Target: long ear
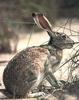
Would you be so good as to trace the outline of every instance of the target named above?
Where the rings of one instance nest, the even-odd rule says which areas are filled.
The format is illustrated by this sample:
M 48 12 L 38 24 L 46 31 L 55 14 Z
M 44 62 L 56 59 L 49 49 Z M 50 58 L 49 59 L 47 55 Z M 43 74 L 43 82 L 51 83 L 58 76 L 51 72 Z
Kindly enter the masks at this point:
M 52 31 L 53 32 L 49 32 L 47 31 L 48 34 L 50 38 L 56 37 L 56 32 Z
M 38 15 L 43 16 L 45 14 L 41 13 L 38 13 Z
M 48 45 L 52 45 L 53 41 L 54 37 L 55 39 L 55 34 L 54 33 L 56 32 L 52 33 L 47 31 L 48 34 L 50 38 L 48 44 Z

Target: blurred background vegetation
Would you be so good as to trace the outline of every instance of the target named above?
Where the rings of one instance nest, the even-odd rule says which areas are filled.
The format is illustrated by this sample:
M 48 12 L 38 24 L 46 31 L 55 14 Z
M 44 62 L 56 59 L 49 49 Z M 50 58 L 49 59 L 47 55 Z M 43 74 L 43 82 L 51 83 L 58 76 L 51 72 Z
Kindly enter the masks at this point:
M 17 34 L 16 29 L 18 30 L 22 29 L 31 30 L 33 26 L 33 22 L 34 23 L 32 18 L 31 15 L 32 12 L 39 12 L 44 13 L 47 17 L 48 18 L 49 18 L 53 25 L 56 23 L 54 22 L 60 18 L 66 17 L 65 18 L 69 17 L 72 18 L 70 17 L 78 18 L 79 16 L 79 9 L 78 11 L 79 7 L 79 0 L 0 0 L 0 52 L 4 50 L 5 51 L 11 52 L 10 45 L 10 39 L 14 38 L 15 40 L 15 37 L 18 41 L 18 37 Z M 5 50 L 7 46 L 8 47 L 10 48 L 6 50 Z

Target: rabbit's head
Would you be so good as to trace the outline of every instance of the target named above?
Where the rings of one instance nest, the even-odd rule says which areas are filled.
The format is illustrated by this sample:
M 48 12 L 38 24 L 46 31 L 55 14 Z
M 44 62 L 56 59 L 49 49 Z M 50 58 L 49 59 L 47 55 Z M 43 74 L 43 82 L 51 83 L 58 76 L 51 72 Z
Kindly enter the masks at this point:
M 50 37 L 50 40 L 48 44 L 60 49 L 69 49 L 73 47 L 74 43 L 74 42 L 69 36 L 64 33 L 60 33 L 56 32 L 55 34 L 57 34 L 53 37 Z

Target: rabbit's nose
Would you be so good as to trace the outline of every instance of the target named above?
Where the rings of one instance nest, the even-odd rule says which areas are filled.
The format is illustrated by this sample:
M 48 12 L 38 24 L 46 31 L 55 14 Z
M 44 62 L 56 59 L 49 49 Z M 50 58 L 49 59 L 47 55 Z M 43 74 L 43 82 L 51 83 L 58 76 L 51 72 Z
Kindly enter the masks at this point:
M 73 45 L 76 43 L 72 40 L 70 43 L 70 44 L 73 48 Z
M 71 43 L 73 45 L 76 43 L 72 40 Z
M 72 40 L 69 41 L 70 44 L 74 44 L 74 41 Z
M 74 45 L 74 41 L 70 38 L 68 38 L 70 37 L 66 38 L 68 44 L 70 44 Z

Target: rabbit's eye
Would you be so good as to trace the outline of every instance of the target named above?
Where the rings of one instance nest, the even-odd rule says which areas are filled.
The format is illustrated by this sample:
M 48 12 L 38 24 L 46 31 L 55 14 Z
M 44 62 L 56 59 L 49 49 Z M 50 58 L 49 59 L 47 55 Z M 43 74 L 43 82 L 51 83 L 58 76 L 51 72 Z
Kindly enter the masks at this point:
M 57 35 L 60 35 L 58 34 L 60 33 L 56 32 Z
M 62 38 L 65 39 L 66 39 L 66 35 L 63 35 Z

